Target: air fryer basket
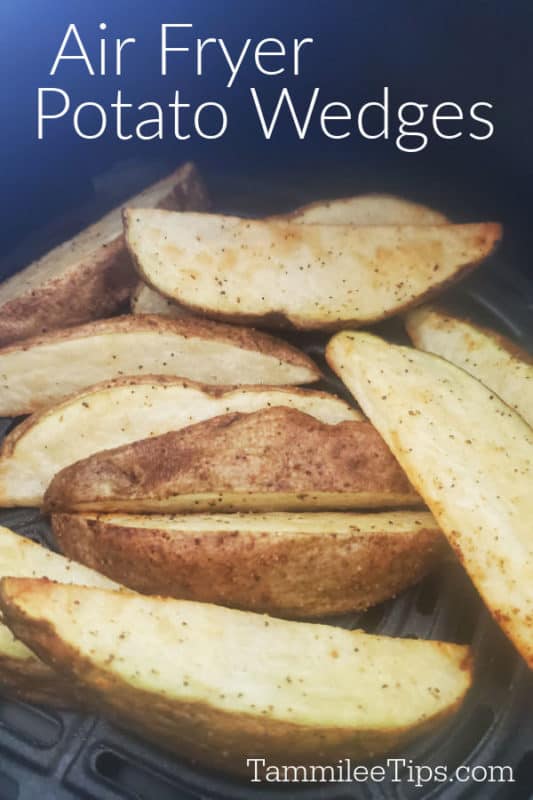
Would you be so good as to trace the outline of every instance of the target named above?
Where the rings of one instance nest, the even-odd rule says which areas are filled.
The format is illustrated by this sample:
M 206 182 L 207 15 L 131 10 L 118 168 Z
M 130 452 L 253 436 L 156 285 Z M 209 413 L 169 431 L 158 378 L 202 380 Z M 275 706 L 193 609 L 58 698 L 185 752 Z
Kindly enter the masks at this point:
M 331 620 L 333 624 L 391 635 L 447 640 L 473 644 L 476 665 L 474 686 L 460 712 L 430 736 L 416 742 L 400 755 L 418 765 L 447 765 L 450 775 L 457 765 L 510 765 L 514 770 L 515 783 L 429 783 L 419 788 L 409 781 L 360 784 L 254 784 L 227 778 L 178 760 L 98 718 L 34 707 L 0 698 L 0 800 L 74 800 L 80 798 L 104 800 L 274 800 L 294 798 L 305 800 L 389 799 L 404 800 L 473 798 L 477 800 L 533 800 L 533 677 L 488 614 L 459 565 L 450 561 L 415 588 L 362 614 L 348 615 Z M 533 302 L 526 283 L 494 261 L 447 295 L 452 303 L 509 334 L 529 350 L 533 347 Z M 34 508 L 0 511 L 0 523 L 54 549 L 48 522 Z M 294 341 L 322 364 L 324 336 L 293 336 Z M 344 388 L 328 370 L 324 387 L 346 396 Z M 402 336 L 398 323 L 381 326 L 389 334 Z M 0 420 L 1 437 L 13 426 L 14 420 Z

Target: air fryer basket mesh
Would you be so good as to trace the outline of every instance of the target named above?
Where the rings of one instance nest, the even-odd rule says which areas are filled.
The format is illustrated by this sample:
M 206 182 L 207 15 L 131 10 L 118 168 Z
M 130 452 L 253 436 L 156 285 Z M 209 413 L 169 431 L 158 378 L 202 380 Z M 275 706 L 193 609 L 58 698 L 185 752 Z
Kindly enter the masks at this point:
M 458 764 L 513 766 L 515 783 L 429 783 L 419 788 L 409 781 L 360 784 L 253 784 L 226 778 L 181 762 L 100 719 L 35 707 L 0 698 L 0 800 L 74 800 L 81 797 L 97 800 L 266 800 L 297 798 L 304 800 L 388 799 L 403 800 L 474 798 L 480 800 L 533 800 L 533 716 L 529 707 L 533 696 L 533 678 L 488 614 L 459 565 L 450 561 L 418 586 L 367 612 L 333 619 L 334 624 L 397 636 L 440 639 L 473 644 L 476 668 L 474 686 L 463 708 L 452 720 L 399 755 L 421 765 L 447 765 L 450 774 Z M 532 302 L 526 285 L 494 262 L 449 294 L 450 301 L 510 334 L 530 350 L 533 344 Z M 0 511 L 0 523 L 53 548 L 48 522 L 33 508 Z M 315 335 L 293 337 L 300 346 L 322 363 L 323 338 Z M 325 386 L 347 396 L 337 379 L 328 371 Z M 1 437 L 15 424 L 11 420 L 0 420 Z M 398 336 L 399 326 L 390 324 L 386 331 Z

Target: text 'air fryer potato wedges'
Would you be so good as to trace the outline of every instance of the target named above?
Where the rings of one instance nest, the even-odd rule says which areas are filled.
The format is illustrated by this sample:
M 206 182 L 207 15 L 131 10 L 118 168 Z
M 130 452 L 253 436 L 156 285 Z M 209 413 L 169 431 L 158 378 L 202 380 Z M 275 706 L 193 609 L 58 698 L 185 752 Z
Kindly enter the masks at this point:
M 136 591 L 214 603 L 289 617 L 318 617 L 367 608 L 395 595 L 424 577 L 439 561 L 445 550 L 445 540 L 431 514 L 421 512 L 343 513 L 290 513 L 250 514 L 125 515 L 53 514 L 52 524 L 57 544 L 64 554 L 101 572 Z
M 0 623 L 0 690 L 9 697 L 13 697 L 26 702 L 72 708 L 84 705 L 83 700 L 73 683 L 66 680 L 37 658 L 22 642 L 17 640 L 5 624 Z M 107 588 L 116 588 L 117 584 L 96 572 L 53 552 L 42 546 L 4 527 L 0 527 L 0 577 L 44 577 L 65 583 L 76 583 Z
M 282 341 L 250 329 L 237 328 L 197 319 L 170 320 L 157 316 L 130 316 L 98 321 L 34 338 L 0 350 L 0 416 L 14 416 L 39 410 L 73 393 L 100 381 L 122 376 L 151 374 L 174 375 L 210 384 L 228 385 L 240 383 L 282 385 L 314 382 L 320 377 L 320 371 L 306 355 Z
M 183 429 L 96 454 L 65 468 L 54 477 L 45 495 L 44 508 L 48 511 L 114 511 L 171 513 L 194 511 L 293 510 L 383 508 L 421 505 L 421 499 L 413 489 L 383 440 L 369 422 L 350 421 L 329 425 L 293 408 L 278 407 L 249 414 L 229 413 Z
M 339 758 L 363 759 L 397 748 L 415 736 L 428 731 L 459 708 L 472 681 L 468 647 L 434 641 L 389 638 L 323 625 L 287 621 L 207 604 L 135 595 L 129 593 L 67 586 L 43 580 L 7 578 L 0 583 L 0 607 L 13 631 L 68 678 L 84 682 L 88 706 L 181 756 L 226 771 L 249 775 L 246 759 L 260 756 L 272 764 L 336 763 Z
M 233 389 L 196 384 L 179 378 L 148 375 L 141 377 L 122 378 L 96 385 L 32 416 L 19 425 L 4 439 L 0 454 L 0 507 L 41 505 L 44 493 L 54 475 L 65 467 L 94 453 L 181 428 L 229 412 L 252 412 L 266 407 L 285 406 L 296 408 L 326 423 L 363 419 L 362 414 L 337 397 L 324 392 L 283 387 L 253 386 Z
M 434 306 L 426 306 L 414 310 L 407 315 L 406 322 L 407 331 L 414 345 L 418 348 L 438 355 L 455 364 L 471 374 L 499 395 L 506 403 L 517 411 L 533 427 L 533 357 L 510 340 L 496 332 Z
M 56 329 L 78 324 L 110 315 L 119 309 L 127 300 L 138 279 L 124 244 L 122 221 L 122 207 L 154 207 L 183 210 L 203 210 L 207 207 L 205 189 L 193 164 L 186 164 L 170 175 L 134 197 L 128 199 L 120 206 L 70 240 L 63 243 L 0 285 L 0 345 Z
M 286 325 L 304 329 L 337 329 L 348 323 L 358 325 L 383 319 L 409 307 L 460 278 L 489 255 L 500 238 L 502 228 L 496 223 L 463 225 L 401 226 L 302 225 L 294 222 L 243 219 L 210 214 L 177 213 L 151 210 L 126 210 L 124 214 L 126 242 L 141 276 L 154 288 L 193 310 L 226 320 Z
M 526 422 L 480 382 L 454 365 L 436 356 L 409 348 L 391 345 L 372 335 L 345 332 L 334 337 L 328 345 L 327 360 L 348 387 L 388 444 L 413 484 L 424 499 L 461 560 L 492 614 L 529 664 L 533 668 L 533 432 Z
M 291 213 L 269 218 L 280 221 L 284 220 L 307 224 L 386 225 L 421 225 L 444 224 L 448 222 L 447 218 L 442 214 L 424 206 L 393 195 L 368 194 L 334 200 L 320 201 L 299 208 Z M 192 313 L 172 300 L 165 297 L 141 281 L 131 299 L 132 312 L 136 314 L 146 313 L 163 315 L 178 318 Z

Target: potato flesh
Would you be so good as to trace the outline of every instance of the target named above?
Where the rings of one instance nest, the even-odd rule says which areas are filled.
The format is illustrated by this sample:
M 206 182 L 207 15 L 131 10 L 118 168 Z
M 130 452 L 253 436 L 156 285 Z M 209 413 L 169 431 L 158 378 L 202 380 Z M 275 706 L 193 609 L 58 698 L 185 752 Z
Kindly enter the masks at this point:
M 500 235 L 499 225 L 425 226 L 378 226 L 302 225 L 295 223 L 247 220 L 214 215 L 164 212 L 149 210 L 125 212 L 126 240 L 139 270 L 155 289 L 189 307 L 229 319 L 269 319 L 269 315 L 280 315 L 299 328 L 335 327 L 347 321 L 362 323 L 382 319 L 413 303 L 422 296 L 455 278 L 489 254 Z
M 48 281 L 53 280 L 57 276 L 77 267 L 78 263 L 89 257 L 93 256 L 94 252 L 114 241 L 121 233 L 121 208 L 114 210 L 107 216 L 94 225 L 85 229 L 73 239 L 63 243 L 49 252 L 45 256 L 14 275 L 0 285 L 0 303 L 3 304 L 15 299 L 22 294 L 38 288 Z
M 438 714 L 459 701 L 468 687 L 467 648 L 443 643 L 381 637 L 320 625 L 293 623 L 213 605 L 62 586 L 25 580 L 28 590 L 17 593 L 17 580 L 3 582 L 3 595 L 30 619 L 50 622 L 58 638 L 77 651 L 79 657 L 102 671 L 127 682 L 133 689 L 164 695 L 166 703 L 200 702 L 226 712 L 274 719 L 311 727 L 369 729 L 402 728 Z
M 420 506 L 421 501 L 381 437 L 367 421 L 346 421 L 328 425 L 294 408 L 278 406 L 245 414 L 237 412 L 218 416 L 185 428 L 94 454 L 65 468 L 55 475 L 45 494 L 43 505 L 46 511 L 75 510 L 162 511 L 166 512 L 214 510 L 286 510 L 323 508 L 336 509 L 370 507 Z
M 10 576 L 17 577 L 44 577 L 64 583 L 76 583 L 112 588 L 118 586 L 115 582 L 84 566 L 55 553 L 40 545 L 5 528 L 0 526 L 0 577 Z M 34 654 L 23 644 L 15 638 L 7 626 L 0 622 L 0 672 L 1 670 L 1 658 L 6 657 L 23 661 L 27 659 L 36 660 Z
M 20 438 L 16 432 L 5 442 L 0 460 L 0 506 L 27 505 L 40 505 L 45 491 L 54 475 L 66 466 L 96 452 L 181 428 L 230 411 L 251 412 L 268 407 L 282 405 L 294 407 L 330 424 L 350 419 L 359 420 L 363 416 L 343 401 L 325 393 L 298 390 L 261 388 L 235 389 L 218 396 L 179 379 L 174 383 L 153 378 L 139 378 L 102 387 L 83 393 L 52 408 L 35 418 L 35 426 L 27 426 Z
M 385 507 L 410 508 L 420 506 L 420 498 L 414 494 L 395 494 L 391 492 L 304 492 L 292 493 L 279 491 L 265 492 L 246 492 L 223 491 L 219 492 L 170 495 L 165 497 L 111 498 L 103 497 L 84 501 L 69 501 L 66 507 L 69 511 L 99 511 L 106 512 L 119 511 L 137 513 L 163 513 L 233 511 L 307 511 L 322 510 L 381 509 Z
M 483 385 L 464 371 L 435 356 L 408 348 L 389 345 L 375 336 L 346 332 L 333 338 L 327 349 L 328 361 L 343 380 L 388 444 L 414 486 L 423 498 L 460 558 L 493 615 L 527 661 L 533 667 L 533 537 L 531 527 L 533 516 L 533 434 L 530 427 L 513 411 Z
M 147 515 L 101 514 L 54 514 L 51 521 L 56 543 L 65 555 L 106 575 L 138 592 L 211 603 L 292 618 L 316 618 L 362 610 L 394 596 L 420 580 L 441 561 L 446 545 L 432 514 L 408 512 L 372 513 L 306 513 Z
M 211 514 L 159 515 L 155 514 L 150 516 L 113 514 L 100 516 L 100 520 L 108 524 L 138 528 L 188 531 L 216 535 L 220 532 L 229 531 L 260 533 L 320 536 L 332 532 L 341 536 L 346 535 L 350 536 L 354 533 L 371 536 L 376 531 L 390 530 L 391 533 L 400 535 L 405 532 L 410 532 L 419 527 L 433 528 L 437 525 L 432 515 L 426 512 L 407 512 L 355 513 L 318 512 L 314 513 L 257 513 Z M 96 518 L 96 515 L 88 514 L 88 518 Z
M 286 362 L 270 354 L 241 348 L 226 342 L 191 336 L 138 330 L 133 332 L 109 332 L 90 336 L 66 338 L 56 342 L 40 344 L 26 348 L 10 348 L 0 353 L 0 415 L 13 416 L 37 410 L 95 383 L 124 375 L 156 374 L 180 376 L 204 383 L 224 385 L 238 383 L 284 385 L 310 382 L 317 378 L 309 368 Z
M 114 209 L 96 223 L 83 230 L 72 239 L 61 244 L 25 269 L 17 273 L 0 285 L 0 304 L 4 304 L 58 276 L 69 270 L 77 267 L 79 263 L 92 256 L 98 250 L 122 235 L 123 231 L 122 220 L 122 208 L 126 205 L 132 208 L 156 207 L 169 197 L 177 180 L 181 180 L 180 169 L 166 178 L 154 184 Z
M 442 214 L 424 206 L 393 195 L 368 194 L 329 201 L 323 201 L 307 205 L 286 216 L 294 222 L 306 224 L 314 224 L 383 225 L 425 225 L 446 224 L 449 220 Z
M 141 283 L 137 289 L 132 299 L 131 306 L 133 314 L 158 314 L 174 318 L 181 318 L 185 316 L 189 316 L 191 312 L 173 301 L 168 299 L 147 285 Z
M 504 401 L 521 415 L 529 425 L 533 427 L 533 359 L 522 353 L 511 342 L 488 330 L 483 329 L 460 318 L 431 307 L 425 307 L 415 310 L 408 315 L 406 324 L 410 337 L 417 348 L 436 354 L 455 364 L 471 374 L 499 395 Z
M 448 220 L 443 214 L 416 203 L 391 195 L 370 194 L 330 201 L 323 201 L 304 206 L 291 213 L 271 218 L 305 224 L 388 225 L 446 224 Z M 145 284 L 141 283 L 132 300 L 132 310 L 134 314 L 150 313 L 161 314 L 175 319 L 190 313 L 184 307 L 165 297 Z

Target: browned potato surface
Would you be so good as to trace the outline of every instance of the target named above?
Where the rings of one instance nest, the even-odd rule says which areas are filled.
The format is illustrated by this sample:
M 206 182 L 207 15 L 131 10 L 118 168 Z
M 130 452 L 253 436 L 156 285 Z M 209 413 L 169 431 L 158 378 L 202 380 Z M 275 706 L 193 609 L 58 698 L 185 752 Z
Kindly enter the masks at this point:
M 253 330 L 197 319 L 170 320 L 159 316 L 136 316 L 130 315 L 95 322 L 51 333 L 0 349 L 0 374 L 2 378 L 2 390 L 0 394 L 0 416 L 15 416 L 41 410 L 73 393 L 99 382 L 117 377 L 148 374 L 171 375 L 215 385 L 248 384 L 284 385 L 314 382 L 320 377 L 320 370 L 305 354 L 283 341 Z
M 407 332 L 416 348 L 438 355 L 464 369 L 499 395 L 506 403 L 517 411 L 529 425 L 533 427 L 533 356 L 520 348 L 510 339 L 494 331 L 437 306 L 424 306 L 411 312 L 406 317 Z
M 94 385 L 54 405 L 34 414 L 12 430 L 4 440 L 0 452 L 0 506 L 40 506 L 46 489 L 55 474 L 68 465 L 97 452 L 181 428 L 232 411 L 249 413 L 263 408 L 285 406 L 296 408 L 326 423 L 365 419 L 361 413 L 336 396 L 321 391 L 288 387 L 250 386 L 232 388 L 200 384 L 172 376 L 146 375 L 116 379 Z
M 50 705 L 62 708 L 78 708 L 84 705 L 83 698 L 74 683 L 66 680 L 45 664 L 24 644 L 15 638 L 9 628 L 0 622 L 0 690 L 4 696 L 27 702 Z M 0 576 L 31 577 L 45 577 L 65 583 L 76 583 L 114 588 L 117 584 L 100 574 L 60 555 L 4 527 L 0 527 Z
M 345 332 L 334 337 L 327 347 L 327 358 L 382 435 L 435 517 L 494 617 L 530 666 L 533 668 L 533 431 L 521 417 L 481 383 L 463 370 L 439 357 L 410 348 L 392 345 L 371 334 Z
M 150 515 L 55 514 L 52 518 L 53 531 L 60 549 L 65 555 L 94 569 L 139 592 L 207 602 L 294 618 L 317 617 L 365 609 L 395 595 L 424 577 L 439 561 L 445 551 L 445 540 L 430 513 L 405 511 L 373 513 L 346 512 Z
M 0 585 L 0 608 L 14 632 L 69 679 L 83 682 L 89 706 L 176 754 L 212 768 L 251 776 L 246 758 L 261 757 L 274 764 L 335 764 L 343 757 L 361 760 L 399 748 L 415 736 L 425 734 L 459 708 L 472 681 L 469 648 L 441 642 L 376 636 L 329 626 L 287 621 L 207 604 L 57 584 L 44 580 L 5 578 Z
M 126 242 L 141 277 L 161 293 L 193 311 L 227 321 L 306 329 L 336 330 L 349 324 L 359 326 L 387 318 L 417 304 L 458 280 L 485 259 L 493 250 L 501 237 L 501 226 L 495 223 L 460 225 L 367 226 L 311 224 L 272 220 L 253 220 L 217 215 L 127 209 L 124 213 Z
M 126 302 L 138 279 L 124 244 L 121 213 L 124 206 L 139 208 L 155 207 L 180 210 L 204 210 L 207 206 L 207 199 L 202 180 L 193 164 L 187 163 L 168 176 L 137 195 L 128 199 L 101 219 L 0 284 L 0 345 L 41 334 L 47 331 L 79 324 L 113 314 Z
M 389 449 L 369 422 L 344 422 L 328 425 L 296 409 L 277 407 L 248 414 L 230 413 L 169 433 L 96 454 L 65 468 L 54 477 L 45 495 L 45 510 L 156 512 L 169 513 L 222 510 L 300 510 L 413 507 L 421 503 Z

